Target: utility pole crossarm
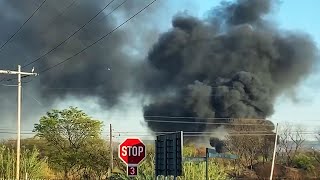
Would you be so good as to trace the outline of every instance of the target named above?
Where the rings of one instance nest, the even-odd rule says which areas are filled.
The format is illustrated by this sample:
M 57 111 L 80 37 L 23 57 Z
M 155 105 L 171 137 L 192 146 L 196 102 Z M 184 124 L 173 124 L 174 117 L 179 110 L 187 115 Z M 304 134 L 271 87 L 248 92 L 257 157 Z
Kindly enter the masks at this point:
M 0 70 L 0 74 L 10 74 L 17 75 L 18 74 L 32 76 L 36 76 L 39 74 L 35 73 L 30 72 L 32 73 L 28 72 L 22 72 L 7 70 Z

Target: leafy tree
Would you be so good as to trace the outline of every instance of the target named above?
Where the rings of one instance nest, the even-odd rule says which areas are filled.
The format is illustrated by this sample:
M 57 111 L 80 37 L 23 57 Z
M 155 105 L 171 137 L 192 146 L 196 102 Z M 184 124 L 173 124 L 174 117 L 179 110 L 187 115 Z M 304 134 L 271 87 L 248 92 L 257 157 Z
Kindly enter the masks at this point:
M 90 179 L 96 179 L 96 178 L 100 179 L 105 175 L 108 173 L 108 167 L 110 160 L 110 154 L 109 148 L 104 140 L 100 139 L 96 139 L 90 144 L 88 144 L 82 148 L 80 152 L 82 156 L 79 163 L 80 167 L 80 169 L 83 169 L 86 176 Z
M 102 124 L 100 121 L 94 120 L 82 111 L 74 107 L 70 107 L 69 109 L 59 110 L 53 110 L 41 118 L 39 124 L 35 124 L 34 128 L 34 132 L 37 132 L 37 136 L 41 138 L 46 140 L 47 146 L 47 154 L 48 158 L 50 164 L 54 169 L 59 170 L 64 172 L 64 178 L 67 179 L 68 177 L 68 173 L 76 169 L 78 171 L 82 170 L 82 163 L 84 159 L 88 160 L 88 156 L 91 150 L 88 146 L 93 144 L 100 139 Z

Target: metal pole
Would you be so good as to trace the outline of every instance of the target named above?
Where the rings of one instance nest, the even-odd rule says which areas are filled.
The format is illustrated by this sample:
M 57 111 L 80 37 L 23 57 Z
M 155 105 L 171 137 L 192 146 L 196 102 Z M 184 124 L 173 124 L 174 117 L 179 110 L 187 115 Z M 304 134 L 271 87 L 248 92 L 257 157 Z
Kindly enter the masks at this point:
M 18 100 L 17 115 L 17 152 L 16 169 L 16 180 L 18 180 L 20 179 L 19 175 L 20 171 L 20 131 L 21 113 L 21 67 L 22 66 L 18 65 L 18 95 L 17 102 Z
M 208 148 L 206 148 L 206 160 L 205 158 L 206 164 L 206 180 L 209 180 L 208 173 L 208 155 L 209 151 L 208 153 Z
M 277 147 L 278 132 L 278 122 L 276 126 L 276 131 L 275 140 L 274 147 L 273 156 L 272 163 L 270 176 L 270 180 L 274 179 L 273 178 L 273 173 L 274 169 L 275 159 Z
M 112 131 L 112 126 L 110 123 L 110 165 L 111 173 L 112 175 L 113 167 L 113 146 Z

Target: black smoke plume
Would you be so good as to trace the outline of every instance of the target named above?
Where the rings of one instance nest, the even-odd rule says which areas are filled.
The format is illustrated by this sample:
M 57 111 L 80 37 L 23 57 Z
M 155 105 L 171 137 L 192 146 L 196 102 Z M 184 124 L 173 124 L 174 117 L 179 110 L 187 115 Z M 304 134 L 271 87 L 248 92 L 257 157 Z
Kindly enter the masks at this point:
M 44 73 L 24 87 L 24 112 L 34 115 L 37 107 L 29 104 L 35 100 L 27 100 L 28 93 L 32 92 L 43 104 L 45 112 L 53 101 L 75 95 L 80 101 L 84 97 L 98 97 L 102 106 L 108 109 L 117 105 L 122 94 L 130 93 L 147 96 L 151 102 L 142 108 L 145 116 L 170 116 L 197 117 L 184 119 L 164 118 L 145 118 L 153 120 L 171 121 L 171 123 L 146 122 L 152 131 L 212 131 L 220 125 L 208 125 L 194 122 L 208 122 L 229 123 L 230 120 L 217 119 L 212 121 L 207 117 L 226 118 L 260 118 L 264 119 L 274 113 L 273 104 L 276 97 L 282 93 L 293 88 L 309 74 L 315 61 L 316 48 L 311 38 L 306 34 L 281 30 L 264 17 L 272 10 L 273 0 L 238 0 L 234 2 L 225 2 L 219 7 L 212 10 L 206 20 L 204 20 L 181 13 L 172 19 L 172 28 L 161 35 L 156 43 L 151 47 L 158 33 L 157 29 L 164 14 L 165 2 L 156 3 L 123 27 L 113 32 L 111 36 L 58 67 Z M 76 0 L 73 6 L 68 7 L 74 0 L 46 1 L 43 6 L 12 40 L 0 51 L 0 61 L 1 69 L 16 69 L 18 64 L 26 65 L 57 45 L 84 24 L 110 1 L 95 0 Z M 22 69 L 28 72 L 34 65 L 37 72 L 46 69 L 73 55 L 114 28 L 151 1 L 128 1 L 120 8 L 109 16 L 103 17 L 122 2 L 112 3 L 106 10 L 67 42 L 39 61 Z M 27 1 L 13 0 L 0 1 L 0 45 L 8 39 L 42 2 L 42 0 Z M 16 104 L 11 102 L 17 93 L 10 88 L 1 86 L 0 107 L 1 122 L 9 122 L 6 116 L 14 114 Z M 1 80 L 12 78 L 7 76 L 0 76 Z M 191 123 L 172 123 L 172 121 L 182 121 Z M 38 117 L 32 117 L 35 122 Z M 140 57 L 147 53 L 147 57 Z M 32 79 L 23 79 L 27 82 Z M 10 84 L 15 82 L 5 82 Z
M 225 146 L 223 141 L 222 141 L 218 138 L 212 137 L 210 140 L 210 144 L 213 148 L 214 146 L 217 153 L 223 153 L 224 151 L 224 146 Z
M 310 73 L 316 59 L 316 48 L 311 38 L 307 34 L 281 30 L 264 17 L 272 10 L 274 1 L 268 0 L 238 0 L 234 2 L 224 2 L 220 7 L 213 9 L 207 19 L 203 20 L 184 14 L 177 15 L 172 21 L 172 28 L 161 35 L 148 54 L 148 63 L 153 73 L 147 76 L 146 82 L 147 92 L 153 96 L 150 104 L 144 107 L 144 115 L 146 120 L 161 120 L 161 122 L 147 121 L 149 127 L 154 131 L 176 131 L 180 130 L 197 132 L 212 131 L 219 125 L 210 125 L 202 123 L 180 123 L 175 121 L 230 123 L 222 118 L 249 118 L 264 119 L 273 114 L 275 98 L 288 90 L 292 89 Z M 196 117 L 194 118 L 172 118 L 173 116 L 187 117 Z M 164 117 L 149 117 L 152 116 L 172 116 L 171 118 Z M 221 119 L 207 119 L 215 117 Z
M 132 75 L 136 71 L 135 67 L 141 62 L 141 58 L 133 53 L 137 49 L 148 46 L 150 40 L 157 32 L 148 22 L 161 10 L 161 4 L 155 3 L 134 19 L 115 31 L 106 38 L 93 46 L 89 49 L 66 62 L 42 74 L 37 78 L 23 78 L 24 83 L 34 80 L 28 84 L 23 83 L 24 89 L 23 111 L 32 116 L 32 121 L 37 121 L 38 117 L 34 117 L 35 112 L 43 109 L 48 110 L 53 102 L 59 99 L 63 100 L 71 96 L 80 100 L 85 97 L 98 97 L 101 105 L 106 109 L 113 107 L 118 103 L 120 97 L 128 92 L 133 82 Z M 29 20 L 17 34 L 0 52 L 0 69 L 16 70 L 18 64 L 23 66 L 35 60 L 47 52 L 54 48 L 86 23 L 111 1 L 91 0 L 65 0 L 61 1 L 46 1 L 36 14 Z M 128 1 L 116 10 L 111 13 L 123 1 L 113 1 L 108 7 L 86 26 L 66 42 L 44 57 L 22 69 L 24 71 L 30 71 L 35 66 L 35 72 L 40 72 L 57 64 L 70 57 L 112 30 L 151 1 L 144 1 Z M 0 1 L 0 47 L 14 33 L 44 0 L 27 1 L 12 0 Z M 6 87 L 0 86 L 0 99 L 1 103 L 0 108 L 1 122 L 12 122 L 8 119 L 15 118 L 16 105 L 14 99 L 16 95 L 15 87 Z M 16 84 L 16 80 L 6 81 L 16 77 L 0 75 L 1 84 Z M 35 99 L 41 101 L 41 105 L 34 103 Z M 142 36 L 134 36 L 138 31 Z

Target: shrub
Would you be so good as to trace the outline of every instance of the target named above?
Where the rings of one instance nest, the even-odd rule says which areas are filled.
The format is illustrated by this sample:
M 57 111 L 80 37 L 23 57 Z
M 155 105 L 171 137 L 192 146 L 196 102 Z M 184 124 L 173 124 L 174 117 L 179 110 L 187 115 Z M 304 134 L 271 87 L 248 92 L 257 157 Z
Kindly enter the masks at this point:
M 315 165 L 315 159 L 312 157 L 308 156 L 304 154 L 300 154 L 296 156 L 293 160 L 293 165 L 294 167 L 306 170 L 311 171 L 315 168 L 314 163 Z
M 21 176 L 25 176 L 27 173 L 29 178 L 41 178 L 46 177 L 46 176 L 48 172 L 47 166 L 46 159 L 40 159 L 39 156 L 39 151 L 35 148 L 31 150 L 25 149 L 24 148 L 21 152 L 21 157 L 20 172 Z M 16 165 L 16 154 L 14 150 L 14 149 L 1 145 L 0 148 L 0 178 L 7 179 L 11 179 L 15 177 Z

